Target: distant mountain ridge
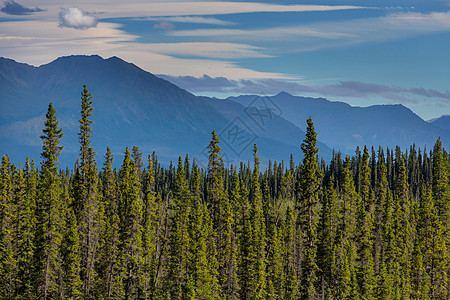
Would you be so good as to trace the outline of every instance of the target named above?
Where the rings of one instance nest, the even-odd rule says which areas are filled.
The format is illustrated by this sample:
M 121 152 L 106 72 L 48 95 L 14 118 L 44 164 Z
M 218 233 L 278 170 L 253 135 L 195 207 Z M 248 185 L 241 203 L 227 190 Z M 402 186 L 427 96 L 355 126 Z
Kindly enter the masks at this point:
M 86 84 L 93 97 L 93 145 L 99 165 L 103 162 L 106 146 L 110 146 L 115 156 L 120 160 L 125 148 L 137 145 L 146 156 L 155 150 L 161 161 L 166 164 L 187 153 L 204 167 L 207 163 L 207 147 L 213 129 L 218 132 L 225 162 L 234 164 L 251 159 L 252 144 L 257 142 L 262 163 L 272 160 L 288 160 L 291 153 L 298 162 L 301 158 L 300 145 L 303 141 L 307 118 L 311 116 L 318 134 L 319 155 L 329 161 L 332 147 L 352 155 L 357 146 L 369 145 L 394 147 L 398 145 L 404 148 L 414 143 L 421 147 L 426 144 L 430 148 L 440 135 L 445 148 L 449 146 L 450 131 L 424 121 L 404 106 L 398 105 L 356 107 L 340 102 L 332 102 L 322 98 L 309 98 L 293 96 L 283 92 L 271 97 L 254 95 L 249 95 L 219 99 L 193 95 L 173 84 L 116 57 L 105 59 L 95 55 L 61 57 L 48 64 L 36 67 L 14 61 L 10 59 L 0 58 L 0 99 L 2 108 L 0 112 L 0 154 L 8 153 L 14 162 L 24 162 L 26 155 L 40 161 L 41 143 L 40 139 L 48 103 L 52 101 L 65 136 L 61 141 L 65 148 L 61 155 L 62 166 L 74 164 L 79 151 L 77 132 L 80 115 L 80 96 L 82 85 Z
M 278 105 L 283 112 L 282 117 L 288 120 L 298 127 L 303 128 L 303 120 L 311 116 L 320 140 L 332 148 L 339 149 L 345 153 L 353 153 L 357 146 L 374 146 L 377 150 L 378 146 L 393 148 L 397 145 L 404 149 L 413 144 L 422 148 L 426 145 L 429 150 L 440 136 L 445 148 L 450 146 L 450 131 L 435 126 L 425 121 L 403 105 L 377 105 L 366 107 L 355 107 L 342 102 L 334 102 L 321 98 L 309 98 L 291 95 L 283 92 L 271 97 L 272 101 Z M 229 100 L 245 105 L 251 101 L 254 96 L 228 97 Z
M 64 136 L 62 143 L 65 147 L 62 153 L 62 165 L 73 165 L 78 154 L 79 148 L 77 136 L 82 85 L 86 84 L 93 97 L 93 146 L 100 164 L 103 160 L 101 156 L 106 152 L 106 146 L 110 146 L 116 156 L 120 157 L 127 146 L 137 145 L 145 155 L 155 150 L 162 162 L 166 163 L 188 153 L 191 158 L 195 157 L 198 163 L 207 164 L 207 146 L 211 137 L 211 131 L 216 130 L 221 138 L 224 157 L 228 162 L 237 163 L 251 159 L 252 143 L 256 142 L 259 146 L 262 160 L 287 160 L 292 152 L 299 160 L 300 154 L 299 145 L 304 137 L 304 132 L 283 118 L 270 119 L 269 126 L 275 125 L 286 132 L 282 135 L 269 134 L 264 130 L 246 130 L 251 134 L 245 141 L 233 139 L 226 131 L 232 129 L 235 124 L 242 127 L 247 125 L 242 123 L 234 124 L 233 120 L 223 114 L 214 106 L 209 98 L 198 97 L 176 86 L 116 57 L 105 59 L 95 55 L 61 57 L 48 64 L 36 67 L 18 63 L 8 59 L 0 58 L 0 97 L 3 108 L 0 112 L 0 136 L 3 142 L 0 147 L 0 153 L 8 153 L 16 161 L 24 161 L 27 155 L 39 160 L 41 142 L 39 138 L 43 125 L 45 113 L 49 102 L 53 102 Z M 331 149 L 321 143 L 324 157 L 329 157 Z M 240 144 L 233 145 L 237 140 Z

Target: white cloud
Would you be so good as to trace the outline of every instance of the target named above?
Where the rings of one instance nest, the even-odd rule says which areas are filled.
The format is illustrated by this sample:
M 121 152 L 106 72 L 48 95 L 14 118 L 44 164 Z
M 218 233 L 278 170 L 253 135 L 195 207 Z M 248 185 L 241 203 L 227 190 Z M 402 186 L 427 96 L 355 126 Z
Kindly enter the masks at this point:
M 255 58 L 272 57 L 267 55 L 260 52 L 261 48 L 245 44 L 231 43 L 195 42 L 182 42 L 180 43 L 152 43 L 144 44 L 146 48 L 149 52 L 170 55 L 190 56 L 214 58 Z
M 259 48 L 247 45 L 220 43 L 148 44 L 135 42 L 138 37 L 126 33 L 120 29 L 121 25 L 112 23 L 99 23 L 97 27 L 86 30 L 72 30 L 68 28 L 58 28 L 53 21 L 16 21 L 2 23 L 2 33 L 0 33 L 0 52 L 3 57 L 11 58 L 17 61 L 37 65 L 45 64 L 61 56 L 80 54 L 86 55 L 93 54 L 98 54 L 106 58 L 116 56 L 133 63 L 150 72 L 157 74 L 167 74 L 176 76 L 189 75 L 198 77 L 207 74 L 214 77 L 225 76 L 231 79 L 260 78 L 292 78 L 284 74 L 265 72 L 261 72 L 241 67 L 233 62 L 216 60 L 215 58 L 247 56 L 264 56 L 258 52 Z M 171 56 L 181 54 L 183 49 L 192 56 L 213 58 L 211 59 L 182 59 Z
M 175 28 L 175 25 L 171 23 L 164 21 L 154 25 L 153 28 L 154 29 L 158 29 L 167 30 L 167 31 L 171 30 Z
M 275 28 L 251 29 L 250 30 L 238 29 L 204 29 L 184 30 L 174 31 L 169 35 L 184 37 L 211 37 L 222 36 L 234 38 L 253 40 L 277 40 L 290 38 L 296 36 L 314 37 L 332 39 L 338 39 L 344 37 L 352 37 L 352 34 L 336 32 L 329 32 L 313 28 L 303 27 L 279 27 Z
M 76 4 L 88 11 L 102 12 L 102 18 L 119 18 L 142 17 L 164 17 L 187 16 L 221 15 L 243 13 L 272 12 L 297 12 L 320 11 L 332 11 L 339 10 L 360 9 L 361 7 L 355 6 L 309 5 L 285 5 L 264 3 L 244 2 L 214 1 L 166 1 L 162 2 L 136 1 L 132 3 L 116 0 L 98 0 L 94 2 L 87 0 L 77 0 Z M 53 18 L 59 12 L 61 3 L 57 3 L 53 0 L 43 0 L 38 3 L 47 10 L 39 14 L 36 18 L 43 19 Z M 33 5 L 36 1 L 24 0 L 25 4 Z
M 89 13 L 77 7 L 71 7 L 67 8 L 62 8 L 59 14 L 59 27 L 66 27 L 78 29 L 86 29 L 96 27 L 98 23 L 98 19 L 96 16 Z
M 169 35 L 180 37 L 207 37 L 211 40 L 220 39 L 221 41 L 225 38 L 229 41 L 270 41 L 277 40 L 295 44 L 295 46 L 284 48 L 288 51 L 308 51 L 337 46 L 402 38 L 423 34 L 442 31 L 450 31 L 450 12 L 414 13 L 394 13 L 383 17 L 329 22 L 323 22 L 301 26 L 261 28 L 255 29 L 225 29 L 221 28 L 211 29 L 201 29 L 172 31 Z
M 341 6 L 319 5 L 284 5 L 263 3 L 241 2 L 233 2 L 219 1 L 215 2 L 201 1 L 196 2 L 190 1 L 185 2 L 165 2 L 143 3 L 132 5 L 127 4 L 115 5 L 108 5 L 109 9 L 105 12 L 116 17 L 161 16 L 186 16 L 217 15 L 243 13 L 266 12 L 293 12 L 316 11 L 329 11 L 340 10 L 357 9 L 362 8 L 357 6 Z

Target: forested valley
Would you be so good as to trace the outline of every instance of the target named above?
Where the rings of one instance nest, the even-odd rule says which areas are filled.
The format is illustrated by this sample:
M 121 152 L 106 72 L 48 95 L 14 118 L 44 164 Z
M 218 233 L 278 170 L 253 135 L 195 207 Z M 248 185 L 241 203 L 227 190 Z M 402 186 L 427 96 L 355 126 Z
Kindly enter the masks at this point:
M 42 162 L 27 161 L 21 166 L 12 165 L 7 154 L 3 155 L 0 172 L 0 299 L 449 299 L 450 245 L 450 157 L 438 139 L 432 149 L 418 149 L 413 145 L 404 153 L 399 147 L 392 149 L 357 148 L 352 157 L 334 152 L 330 163 L 318 158 L 317 137 L 312 119 L 308 119 L 305 139 L 298 144 L 304 157 L 302 162 L 267 162 L 267 168 L 261 169 L 256 144 L 253 149 L 254 161 L 226 167 L 222 161 L 219 137 L 213 130 L 209 147 L 209 164 L 205 170 L 187 156 L 167 168 L 160 164 L 155 153 L 145 157 L 137 147 L 127 148 L 119 170 L 113 168 L 114 157 L 109 147 L 102 158 L 91 148 L 93 104 L 92 97 L 85 85 L 82 92 L 79 128 L 80 155 L 73 169 L 59 170 L 58 158 L 63 148 L 59 141 L 63 135 L 53 105 L 49 105 L 42 136 Z

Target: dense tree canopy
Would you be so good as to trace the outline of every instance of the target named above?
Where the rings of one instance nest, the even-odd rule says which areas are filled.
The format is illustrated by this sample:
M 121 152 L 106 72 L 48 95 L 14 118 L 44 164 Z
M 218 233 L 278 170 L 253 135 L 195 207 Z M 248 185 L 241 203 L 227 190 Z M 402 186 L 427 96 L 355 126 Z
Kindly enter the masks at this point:
M 84 85 L 81 100 L 81 115 L 79 128 L 80 156 L 73 170 L 59 170 L 58 165 L 62 135 L 53 106 L 49 106 L 42 137 L 43 143 L 42 161 L 39 168 L 27 159 L 23 167 L 12 164 L 7 154 L 2 157 L 0 174 L 0 299 L 380 299 L 450 299 L 450 241 L 450 157 L 439 139 L 430 152 L 412 147 L 404 153 L 399 149 L 358 149 L 352 158 L 335 151 L 329 164 L 319 160 L 314 122 L 308 118 L 305 138 L 299 149 L 305 159 L 297 164 L 291 156 L 290 163 L 268 161 L 265 170 L 261 166 L 256 143 L 253 163 L 225 166 L 222 159 L 219 137 L 213 130 L 209 148 L 209 163 L 206 170 L 199 168 L 196 161 L 180 157 L 175 167 L 163 168 L 154 152 L 144 162 L 139 147 L 127 148 L 119 171 L 112 167 L 114 158 L 110 149 L 106 149 L 102 169 L 98 171 L 94 150 L 91 146 L 93 105 L 92 96 Z

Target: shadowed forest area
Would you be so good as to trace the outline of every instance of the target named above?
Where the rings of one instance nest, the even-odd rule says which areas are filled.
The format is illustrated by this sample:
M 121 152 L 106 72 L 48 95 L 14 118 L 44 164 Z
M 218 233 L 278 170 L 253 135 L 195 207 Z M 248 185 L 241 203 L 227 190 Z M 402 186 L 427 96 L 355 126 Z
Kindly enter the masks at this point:
M 109 148 L 102 158 L 91 148 L 93 100 L 85 85 L 82 92 L 79 128 L 80 155 L 73 169 L 59 170 L 58 158 L 64 146 L 59 144 L 63 133 L 59 126 L 56 112 L 50 102 L 42 135 L 42 161 L 38 163 L 27 159 L 23 168 L 10 163 L 8 155 L 3 155 L 0 171 L 0 299 L 448 299 L 450 287 L 448 275 L 450 271 L 450 208 L 449 155 L 438 138 L 432 150 L 416 149 L 413 144 L 406 153 L 399 149 L 357 149 L 352 158 L 335 151 L 330 162 L 318 159 L 317 138 L 312 119 L 308 119 L 306 135 L 299 149 L 305 157 L 301 163 L 292 160 L 288 163 L 269 161 L 267 169 L 261 171 L 257 145 L 253 149 L 254 161 L 226 168 L 221 158 L 220 140 L 212 131 L 207 169 L 202 169 L 187 156 L 167 168 L 160 164 L 155 153 L 144 158 L 138 147 L 127 148 L 119 171 L 112 167 L 114 158 Z

